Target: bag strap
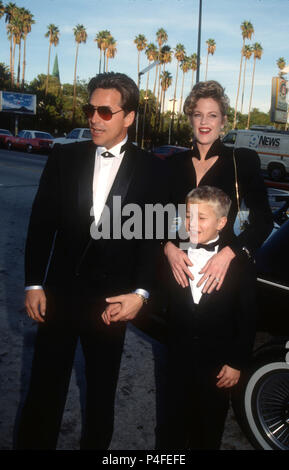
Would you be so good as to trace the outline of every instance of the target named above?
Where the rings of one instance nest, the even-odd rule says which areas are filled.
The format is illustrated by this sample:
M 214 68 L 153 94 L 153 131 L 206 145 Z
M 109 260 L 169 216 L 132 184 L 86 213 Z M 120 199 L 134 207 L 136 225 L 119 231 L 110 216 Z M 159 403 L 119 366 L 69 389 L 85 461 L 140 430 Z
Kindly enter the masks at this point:
M 236 197 L 237 201 L 238 213 L 240 212 L 240 200 L 239 189 L 238 180 L 237 167 L 236 162 L 234 148 L 233 151 L 233 160 L 234 164 L 235 178 L 235 185 Z

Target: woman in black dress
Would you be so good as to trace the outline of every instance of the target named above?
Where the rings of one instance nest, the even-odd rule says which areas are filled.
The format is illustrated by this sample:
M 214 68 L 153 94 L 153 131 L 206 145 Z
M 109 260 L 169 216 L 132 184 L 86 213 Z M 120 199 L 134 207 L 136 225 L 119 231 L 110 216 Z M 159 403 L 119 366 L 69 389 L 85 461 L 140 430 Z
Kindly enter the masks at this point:
M 230 389 L 236 382 L 230 376 L 222 377 L 222 384 L 218 384 L 221 357 L 229 354 L 221 351 L 227 348 L 226 332 L 231 331 L 236 354 L 240 356 L 238 365 L 229 362 L 234 369 L 239 370 L 245 366 L 240 363 L 250 354 L 254 339 L 254 300 L 255 270 L 252 262 L 254 254 L 270 233 L 273 227 L 272 216 L 260 167 L 259 157 L 255 151 L 248 149 L 233 150 L 224 146 L 219 137 L 220 133 L 226 122 L 228 100 L 221 85 L 214 81 L 197 83 L 184 103 L 184 110 L 191 122 L 194 133 L 192 150 L 174 156 L 169 160 L 171 201 L 176 205 L 185 203 L 186 195 L 197 186 L 214 186 L 224 191 L 232 201 L 226 225 L 220 235 L 220 250 L 214 254 L 200 271 L 203 275 L 198 284 L 203 286 L 202 293 L 208 294 L 207 301 L 197 308 L 193 304 L 188 278 L 194 280 L 189 268 L 192 264 L 186 252 L 179 248 L 176 242 L 168 241 L 165 246 L 165 252 L 173 274 L 169 273 L 167 294 L 168 304 L 168 336 L 169 354 L 165 422 L 161 427 L 159 448 L 174 449 L 216 449 L 220 447 L 224 424 L 229 404 Z M 234 227 L 238 207 L 237 192 L 249 210 L 249 222 L 241 233 L 235 236 Z M 240 341 L 234 342 L 233 328 L 234 318 L 240 319 Z M 236 178 L 238 183 L 238 192 L 236 188 Z
M 244 200 L 246 206 L 249 211 L 249 222 L 244 230 L 236 236 L 233 230 L 238 208 L 236 186 L 236 180 L 233 155 L 233 149 L 223 145 L 219 137 L 221 131 L 226 123 L 229 101 L 222 86 L 216 80 L 196 83 L 184 104 L 184 111 L 193 126 L 194 138 L 192 149 L 186 152 L 173 156 L 169 162 L 171 177 L 171 201 L 176 204 L 183 204 L 189 191 L 198 186 L 207 185 L 218 187 L 227 193 L 232 202 L 227 225 L 223 234 L 227 245 L 209 261 L 202 270 L 203 274 L 200 284 L 204 284 L 203 292 L 211 293 L 215 289 L 220 290 L 231 261 L 236 256 L 245 256 L 253 258 L 256 251 L 262 244 L 271 232 L 273 227 L 272 215 L 262 174 L 261 174 L 259 157 L 254 150 L 242 148 L 234 151 L 240 200 Z M 189 286 L 187 277 L 192 278 L 191 272 L 188 268 L 191 264 L 186 254 L 173 243 L 169 241 L 165 246 L 165 253 L 176 281 L 183 287 Z

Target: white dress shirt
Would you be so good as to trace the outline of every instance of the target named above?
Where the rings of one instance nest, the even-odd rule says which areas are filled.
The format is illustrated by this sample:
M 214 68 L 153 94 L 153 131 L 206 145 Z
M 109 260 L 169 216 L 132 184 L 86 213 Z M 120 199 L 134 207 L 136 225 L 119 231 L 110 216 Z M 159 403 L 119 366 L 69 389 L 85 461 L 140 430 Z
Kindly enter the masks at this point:
M 93 182 L 93 209 L 96 226 L 97 225 L 103 210 L 109 193 L 121 164 L 125 152 L 121 152 L 121 147 L 127 142 L 127 135 L 124 140 L 108 150 L 104 147 L 97 147 L 96 151 L 94 171 Z M 102 154 L 107 151 L 115 156 L 113 157 L 103 157 Z
M 189 247 L 188 252 L 188 256 L 190 260 L 193 264 L 193 266 L 188 266 L 189 269 L 194 276 L 194 280 L 189 279 L 190 286 L 194 302 L 198 304 L 201 298 L 202 294 L 202 290 L 204 287 L 204 282 L 199 288 L 197 285 L 203 275 L 198 273 L 205 265 L 212 256 L 217 253 L 218 249 L 218 245 L 214 246 L 214 251 L 207 251 L 206 249 Z M 218 240 L 219 236 L 216 238 L 206 243 L 207 244 L 214 242 Z

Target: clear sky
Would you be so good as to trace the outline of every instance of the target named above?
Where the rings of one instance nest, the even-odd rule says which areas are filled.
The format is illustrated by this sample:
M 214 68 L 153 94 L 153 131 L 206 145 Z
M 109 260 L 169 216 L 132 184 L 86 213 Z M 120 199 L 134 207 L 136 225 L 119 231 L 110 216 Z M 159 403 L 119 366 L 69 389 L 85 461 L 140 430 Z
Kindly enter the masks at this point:
M 188 56 L 197 51 L 199 0 L 44 0 L 13 0 L 20 7 L 24 7 L 30 10 L 36 22 L 27 40 L 27 66 L 26 79 L 30 81 L 39 74 L 47 72 L 48 48 L 48 38 L 44 37 L 49 23 L 54 23 L 60 29 L 60 41 L 56 48 L 52 47 L 51 60 L 51 72 L 56 52 L 58 56 L 61 83 L 73 82 L 75 50 L 73 27 L 80 23 L 86 27 L 88 35 L 87 44 L 80 44 L 77 76 L 81 79 L 87 80 L 98 72 L 99 60 L 99 50 L 94 40 L 97 33 L 101 30 L 108 29 L 117 42 L 117 53 L 115 59 L 110 61 L 109 70 L 122 72 L 128 74 L 137 82 L 137 50 L 133 40 L 139 34 L 144 34 L 149 42 L 156 42 L 156 31 L 163 27 L 168 33 L 168 45 L 174 48 L 178 42 L 185 46 Z M 276 76 L 278 72 L 276 60 L 283 56 L 289 62 L 288 46 L 289 42 L 289 0 L 203 0 L 201 55 L 202 64 L 200 74 L 200 80 L 204 79 L 206 59 L 206 39 L 213 38 L 217 44 L 214 56 L 209 55 L 208 79 L 218 80 L 225 88 L 231 102 L 231 106 L 235 106 L 242 42 L 240 26 L 243 21 L 249 21 L 253 24 L 255 32 L 251 42 L 260 42 L 263 48 L 263 57 L 256 65 L 255 84 L 252 106 L 267 112 L 270 108 L 272 76 Z M 9 45 L 4 17 L 0 20 L 0 61 L 9 64 Z M 248 63 L 244 107 L 244 113 L 248 110 L 253 61 L 252 57 Z M 184 96 L 188 94 L 191 84 L 191 72 L 187 72 L 185 80 Z M 173 59 L 172 63 L 167 65 L 167 69 L 175 77 L 177 60 Z M 141 69 L 147 66 L 146 56 L 142 52 Z M 167 92 L 168 99 L 173 97 L 174 83 Z M 181 75 L 179 75 L 177 96 L 179 96 L 181 87 Z M 153 89 L 154 71 L 150 83 Z M 145 86 L 144 76 L 141 84 Z M 7 4 L 7 0 L 2 1 Z

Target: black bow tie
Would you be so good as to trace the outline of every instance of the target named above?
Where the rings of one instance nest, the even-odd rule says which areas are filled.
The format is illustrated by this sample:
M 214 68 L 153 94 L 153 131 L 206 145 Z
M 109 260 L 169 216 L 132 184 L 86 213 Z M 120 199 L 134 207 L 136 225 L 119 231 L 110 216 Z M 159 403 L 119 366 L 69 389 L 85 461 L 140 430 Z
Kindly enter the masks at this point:
M 219 239 L 216 241 L 212 242 L 208 244 L 205 244 L 199 243 L 194 247 L 197 249 L 203 248 L 204 249 L 208 251 L 214 251 L 215 248 L 218 244 L 219 246 Z
M 104 152 L 100 155 L 105 158 L 111 158 L 116 156 L 111 153 L 107 151 Z

